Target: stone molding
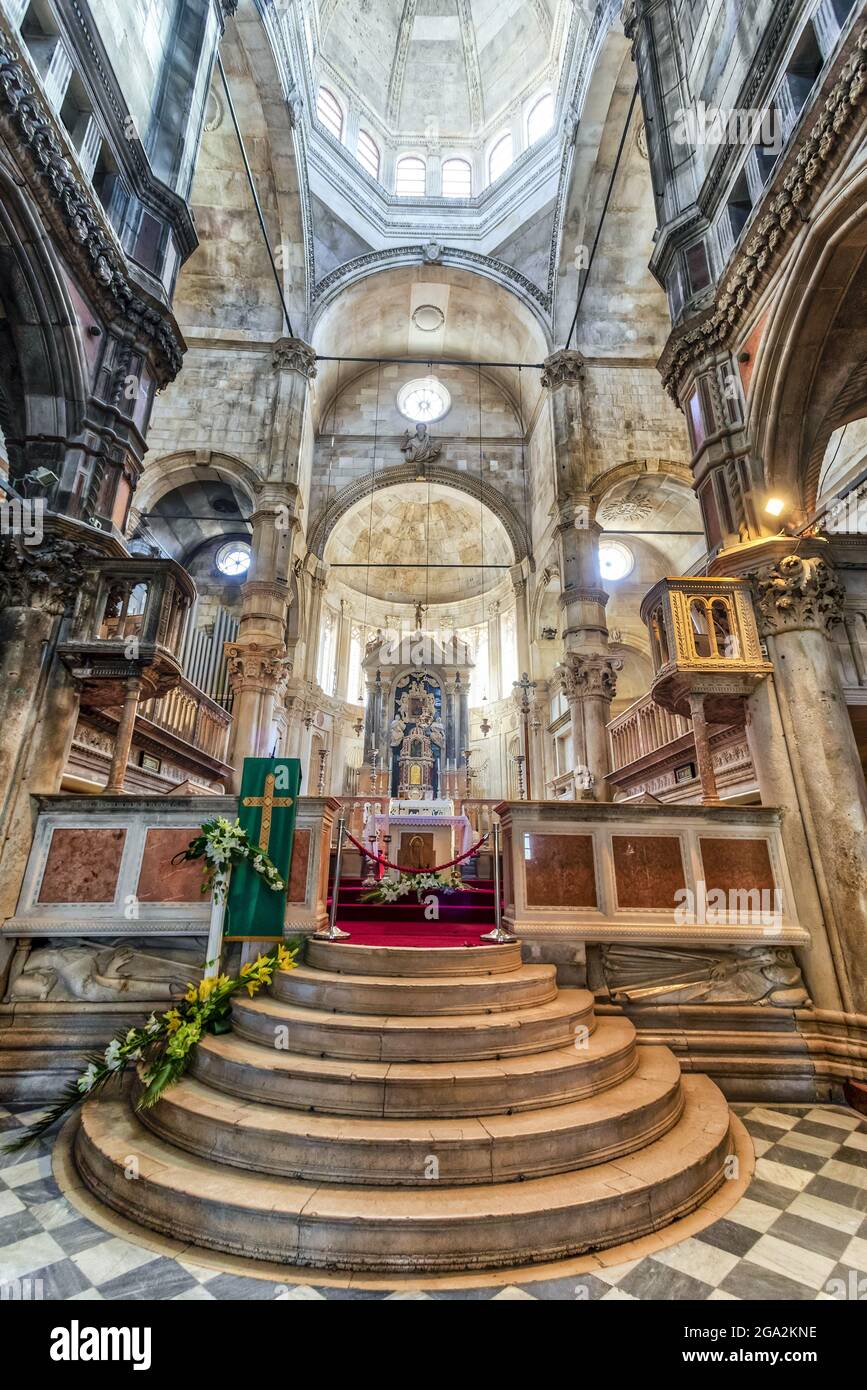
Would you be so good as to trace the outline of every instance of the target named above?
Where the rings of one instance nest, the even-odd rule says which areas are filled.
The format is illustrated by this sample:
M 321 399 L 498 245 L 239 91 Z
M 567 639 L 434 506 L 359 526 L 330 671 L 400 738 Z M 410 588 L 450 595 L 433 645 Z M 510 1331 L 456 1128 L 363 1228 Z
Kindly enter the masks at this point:
M 585 359 L 578 350 L 564 348 L 556 351 L 544 360 L 541 383 L 544 388 L 555 391 L 564 386 L 573 386 L 580 385 L 583 379 L 585 368 Z
M 787 631 L 818 630 L 826 634 L 843 619 L 845 591 L 835 571 L 823 558 L 791 554 L 782 558 L 777 565 L 750 575 L 761 636 L 775 636 Z
M 819 115 L 786 162 L 783 177 L 775 181 L 765 201 L 767 211 L 756 223 L 752 235 L 736 257 L 705 314 L 672 334 L 658 363 L 665 388 L 677 404 L 684 379 L 691 366 L 709 353 L 724 351 L 759 293 L 779 267 L 783 257 L 846 148 L 846 137 L 856 115 L 862 115 L 867 101 L 867 23 L 863 23 L 853 40 L 854 49 L 827 95 Z
M 560 681 L 563 692 L 570 704 L 589 698 L 600 698 L 610 702 L 615 697 L 617 676 L 624 666 L 622 659 L 601 654 L 584 654 L 567 652 L 564 661 L 557 669 L 556 674 Z
M 286 370 L 294 372 L 307 380 L 311 380 L 317 376 L 316 351 L 303 340 L 296 337 L 285 337 L 277 341 L 274 345 L 272 363 L 275 370 L 280 371 Z
M 14 152 L 33 179 L 27 185 L 99 301 L 104 304 L 108 318 L 121 317 L 154 346 L 159 385 L 173 380 L 180 370 L 185 345 L 168 310 L 159 310 L 156 300 L 145 301 L 121 266 L 121 252 L 103 223 L 104 217 L 91 191 L 79 179 L 65 155 L 56 134 L 53 114 L 27 74 L 27 65 L 10 36 L 0 28 L 0 126 L 11 139 Z

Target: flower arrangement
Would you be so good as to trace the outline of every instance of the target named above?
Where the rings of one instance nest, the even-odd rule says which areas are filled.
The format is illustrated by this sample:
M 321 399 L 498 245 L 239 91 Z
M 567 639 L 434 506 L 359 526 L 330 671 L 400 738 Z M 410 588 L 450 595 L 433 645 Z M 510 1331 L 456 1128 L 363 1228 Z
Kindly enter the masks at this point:
M 433 891 L 442 891 L 448 893 L 460 890 L 464 886 L 459 870 L 456 866 L 439 872 L 423 872 L 412 874 L 401 874 L 395 879 L 384 878 L 361 897 L 363 901 L 375 903 L 392 903 L 415 891 L 420 902 L 424 894 Z
M 301 939 L 287 946 L 280 941 L 271 952 L 245 964 L 235 978 L 224 975 L 189 984 L 182 1001 L 159 1017 L 153 1014 L 141 1028 L 132 1028 L 122 1037 L 117 1037 L 109 1043 L 103 1055 L 96 1054 L 87 1059 L 88 1065 L 78 1078 L 68 1084 L 61 1099 L 43 1117 L 2 1151 L 11 1153 L 23 1149 L 84 1100 L 100 1092 L 112 1078 L 121 1076 L 130 1063 L 140 1063 L 139 1072 L 144 1087 L 136 1102 L 136 1109 L 147 1109 L 154 1105 L 166 1089 L 180 1079 L 190 1065 L 196 1046 L 204 1034 L 230 1032 L 231 998 L 244 989 L 251 998 L 263 987 L 271 983 L 275 970 L 288 971 L 296 967 Z
M 274 892 L 286 888 L 278 870 L 265 851 L 253 842 L 238 820 L 231 822 L 224 817 L 218 817 L 203 824 L 201 834 L 193 839 L 187 848 L 174 857 L 173 863 L 201 859 L 205 860 L 202 893 L 212 892 L 224 902 L 228 891 L 229 871 L 233 866 L 246 861 Z

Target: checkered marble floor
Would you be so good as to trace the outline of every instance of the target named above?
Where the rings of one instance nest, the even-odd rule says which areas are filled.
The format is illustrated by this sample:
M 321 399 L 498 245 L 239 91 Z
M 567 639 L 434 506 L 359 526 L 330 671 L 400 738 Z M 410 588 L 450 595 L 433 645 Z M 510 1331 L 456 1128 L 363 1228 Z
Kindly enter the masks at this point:
M 0 1154 L 0 1284 L 14 1280 L 42 1281 L 39 1293 L 46 1300 L 448 1299 L 637 1300 L 805 1300 L 867 1297 L 867 1120 L 840 1106 L 734 1106 L 751 1135 L 757 1154 L 756 1172 L 748 1191 L 727 1215 L 695 1236 L 645 1258 L 597 1272 L 504 1287 L 502 1282 L 479 1288 L 408 1292 L 293 1285 L 217 1271 L 188 1259 L 167 1257 L 110 1234 L 79 1213 L 62 1194 L 52 1174 L 50 1137 L 22 1155 Z M 0 1108 L 0 1132 L 13 1132 L 34 1115 L 26 1107 Z

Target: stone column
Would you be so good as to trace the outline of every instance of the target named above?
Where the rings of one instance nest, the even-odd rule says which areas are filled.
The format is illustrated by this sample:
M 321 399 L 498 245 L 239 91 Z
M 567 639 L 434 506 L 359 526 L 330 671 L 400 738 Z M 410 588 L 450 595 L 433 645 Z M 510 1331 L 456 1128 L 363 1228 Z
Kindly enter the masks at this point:
M 707 805 L 721 805 L 711 753 L 709 729 L 704 707 L 704 695 L 699 692 L 691 692 L 689 696 L 690 713 L 696 745 L 696 757 L 702 790 L 702 804 Z
M 354 700 L 357 693 L 349 691 L 348 686 L 352 624 L 352 618 L 351 607 L 348 600 L 341 598 L 338 628 L 336 658 L 337 682 L 337 697 L 343 700 Z
M 530 631 L 528 601 L 528 587 L 525 561 L 509 569 L 516 606 L 516 631 L 518 662 L 519 672 L 527 672 L 532 676 L 530 648 Z
M 757 561 L 752 575 L 758 621 L 773 665 L 781 728 L 811 851 L 831 950 L 845 1009 L 867 1013 L 867 786 L 839 678 L 831 631 L 843 618 L 844 589 L 827 558 L 827 543 L 813 539 L 793 542 L 778 539 L 752 551 Z M 779 744 L 751 737 L 751 747 L 760 781 L 775 779 L 771 762 L 780 758 Z
M 606 779 L 610 768 L 606 726 L 622 661 L 610 653 L 605 612 L 608 596 L 601 583 L 599 567 L 599 537 L 602 531 L 595 518 L 595 500 L 586 489 L 589 478 L 584 443 L 582 388 L 584 361 L 577 351 L 560 350 L 547 358 L 541 382 L 551 393 L 557 499 L 559 520 L 557 528 L 561 576 L 560 604 L 563 611 L 564 660 L 558 672 L 571 712 L 575 766 L 587 768 L 593 779 L 594 794 L 598 800 L 608 800 L 610 795 Z
M 322 611 L 324 596 L 327 585 L 327 567 L 323 562 L 311 558 L 312 567 L 309 576 L 309 598 L 305 653 L 305 677 L 308 682 L 316 683 L 322 620 Z
M 492 704 L 501 698 L 501 644 L 500 621 L 500 600 L 495 600 L 488 606 L 488 630 L 490 688 L 487 693 Z
M 232 742 L 229 760 L 233 765 L 232 790 L 239 790 L 245 756 L 271 756 L 277 736 L 274 714 L 276 701 L 283 697 L 288 670 L 286 627 L 291 594 L 289 578 L 296 535 L 300 526 L 301 446 L 309 383 L 316 373 L 314 350 L 297 338 L 285 338 L 275 343 L 273 361 L 276 380 L 270 437 L 265 462 L 265 476 L 258 487 L 257 506 L 253 514 L 252 559 L 244 589 L 239 628 L 235 642 L 226 644 L 228 671 L 234 697 Z
M 134 732 L 136 716 L 142 687 L 142 679 L 136 675 L 125 682 L 125 696 L 117 731 L 110 770 L 104 793 L 108 795 L 123 794 L 126 771 Z

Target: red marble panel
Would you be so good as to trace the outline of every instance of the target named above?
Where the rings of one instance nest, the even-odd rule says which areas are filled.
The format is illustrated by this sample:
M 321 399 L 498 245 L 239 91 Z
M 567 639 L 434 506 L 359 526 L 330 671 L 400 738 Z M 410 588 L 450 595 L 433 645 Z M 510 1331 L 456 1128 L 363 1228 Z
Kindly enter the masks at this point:
M 172 866 L 171 859 L 187 847 L 192 839 L 202 833 L 199 826 L 176 828 L 151 828 L 146 831 L 145 845 L 136 893 L 141 902 L 196 902 L 202 900 L 203 861 L 186 861 Z
M 676 894 L 686 886 L 680 839 L 670 836 L 616 836 L 612 839 L 618 907 L 625 909 L 666 909 L 673 912 L 679 903 Z
M 768 843 L 763 839 L 717 838 L 706 838 L 702 836 L 700 842 L 706 891 L 721 890 L 726 893 L 741 890 L 748 892 L 754 890 L 773 892 L 776 885 L 771 864 Z
M 110 903 L 114 900 L 126 834 L 126 829 L 96 828 L 57 828 L 53 832 L 38 898 L 39 903 Z
M 597 898 L 592 835 L 523 834 L 523 845 L 527 905 L 532 906 L 569 907 L 597 907 Z
M 289 876 L 287 900 L 294 903 L 302 903 L 306 901 L 308 881 L 308 871 L 311 837 L 312 833 L 310 829 L 296 829 L 294 836 L 293 849 Z

